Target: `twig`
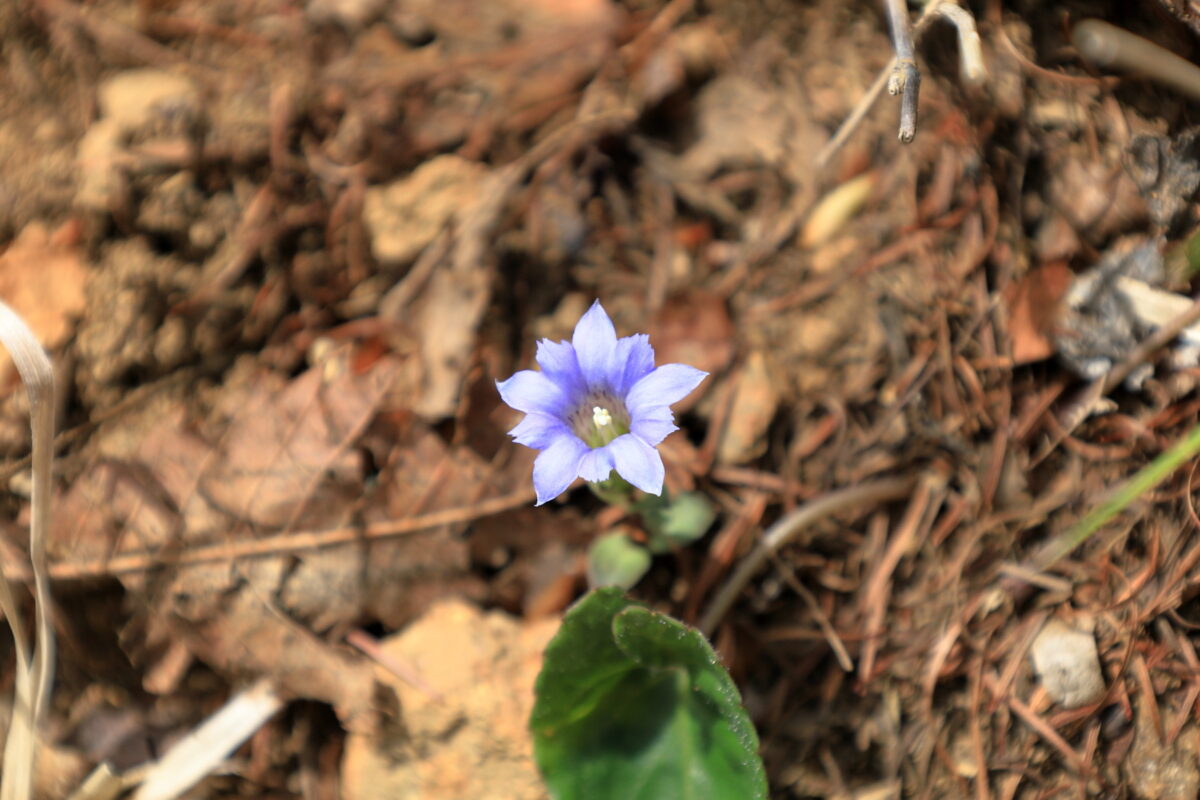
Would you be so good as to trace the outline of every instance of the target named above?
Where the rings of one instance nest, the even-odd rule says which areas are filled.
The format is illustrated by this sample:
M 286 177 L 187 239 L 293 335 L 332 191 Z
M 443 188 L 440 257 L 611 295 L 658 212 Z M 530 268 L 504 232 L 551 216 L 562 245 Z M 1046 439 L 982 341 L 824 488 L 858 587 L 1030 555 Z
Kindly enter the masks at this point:
M 947 0 L 931 0 L 912 27 L 911 34 L 913 38 L 919 38 L 933 19 L 940 15 L 958 28 L 960 51 L 960 70 L 965 79 L 972 84 L 986 75 L 979 38 L 969 12 Z M 861 123 L 885 86 L 891 88 L 899 63 L 898 58 L 893 58 L 818 155 L 815 163 L 818 170 L 823 169 Z M 914 88 L 914 98 L 912 106 L 912 125 L 915 132 L 916 101 Z M 904 129 L 902 120 L 900 138 L 904 141 Z
M 914 477 L 882 479 L 869 483 L 832 492 L 809 502 L 779 520 L 765 533 L 760 543 L 743 559 L 718 592 L 701 619 L 698 627 L 706 636 L 710 636 L 745 586 L 772 554 L 788 543 L 815 522 L 842 511 L 874 503 L 897 499 L 907 494 L 916 482 Z
M 1083 57 L 1099 66 L 1123 69 L 1139 73 L 1194 99 L 1200 99 L 1200 68 L 1161 46 L 1118 27 L 1097 19 L 1085 19 L 1077 24 L 1072 31 L 1072 41 Z
M 393 675 L 435 702 L 444 702 L 444 695 L 432 686 L 412 667 L 389 653 L 371 636 L 363 630 L 355 630 L 346 635 L 346 641 Z
M 854 672 L 854 664 L 840 636 L 810 590 L 799 580 L 791 566 L 785 563 L 777 557 L 773 557 L 773 561 L 779 573 L 789 585 L 803 600 L 814 620 L 825 637 L 841 668 L 847 673 Z
M 932 507 L 934 511 L 940 506 L 946 479 L 936 471 L 930 471 L 918 481 L 907 508 L 883 554 L 874 564 L 859 596 L 860 608 L 866 617 L 864 639 L 858 663 L 860 681 L 864 684 L 871 679 L 891 592 L 892 577 L 904 554 L 912 549 L 918 533 L 929 520 L 926 512 Z
M 916 130 L 916 119 L 919 95 L 920 73 L 916 65 L 912 34 L 910 30 L 905 0 L 885 0 L 894 47 L 896 55 L 887 84 L 889 94 L 894 95 L 901 94 L 900 124 L 898 136 L 901 142 L 907 143 L 913 140 Z
M 981 41 L 975 23 L 974 18 L 968 10 L 950 1 L 935 5 L 934 11 L 956 27 L 958 38 L 960 69 L 960 77 L 966 83 L 976 86 L 981 85 L 987 77 L 986 69 L 983 59 Z
M 1060 734 L 1035 713 L 1032 708 L 1013 695 L 1000 693 L 994 674 L 984 673 L 983 684 L 996 699 L 1001 700 L 1048 744 L 1055 748 L 1075 771 L 1082 775 L 1091 775 L 1091 768 Z
M 526 505 L 535 498 L 532 489 L 523 489 L 513 493 L 483 500 L 466 507 L 441 510 L 416 516 L 358 527 L 350 527 L 319 531 L 299 531 L 257 539 L 201 545 L 176 552 L 136 552 L 105 559 L 82 561 L 64 561 L 51 564 L 49 571 L 52 578 L 61 580 L 134 573 L 169 565 L 187 565 L 219 562 L 229 559 L 263 557 L 320 549 L 355 542 L 390 538 L 448 525 L 460 524 Z M 14 569 L 16 579 L 28 579 L 28 574 Z
M 267 679 L 261 679 L 253 685 L 231 698 L 223 707 L 178 741 L 146 772 L 144 781 L 133 796 L 133 800 L 175 800 L 216 769 L 243 743 L 284 706 L 284 701 Z

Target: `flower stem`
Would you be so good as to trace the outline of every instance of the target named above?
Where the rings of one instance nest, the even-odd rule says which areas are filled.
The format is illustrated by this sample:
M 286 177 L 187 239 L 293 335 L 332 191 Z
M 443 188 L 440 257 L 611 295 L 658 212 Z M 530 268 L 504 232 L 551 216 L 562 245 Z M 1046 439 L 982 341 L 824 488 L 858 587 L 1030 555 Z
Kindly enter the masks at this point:
M 599 499 L 608 504 L 619 507 L 627 511 L 634 510 L 635 502 L 633 495 L 634 487 L 618 475 L 601 482 L 588 482 L 588 486 Z

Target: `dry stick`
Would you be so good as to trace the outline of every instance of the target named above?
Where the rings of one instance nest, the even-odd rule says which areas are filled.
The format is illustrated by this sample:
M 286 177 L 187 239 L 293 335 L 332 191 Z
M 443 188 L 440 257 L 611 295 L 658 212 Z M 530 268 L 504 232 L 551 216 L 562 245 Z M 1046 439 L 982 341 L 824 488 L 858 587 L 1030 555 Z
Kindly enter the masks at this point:
M 1033 709 L 1018 698 L 1012 695 L 1003 696 L 998 693 L 995 677 L 986 672 L 983 677 L 985 685 L 993 695 L 1007 704 L 1011 710 L 1050 745 L 1055 748 L 1080 775 L 1091 775 L 1090 767 L 1060 734 L 1038 715 Z
M 383 648 L 375 638 L 361 630 L 355 630 L 346 635 L 346 641 L 380 666 L 402 681 L 423 694 L 429 699 L 440 703 L 444 701 L 444 695 L 432 686 L 412 667 Z
M 743 559 L 718 592 L 703 615 L 698 626 L 707 637 L 711 635 L 744 587 L 772 555 L 814 523 L 834 514 L 861 506 L 900 498 L 906 495 L 916 482 L 914 477 L 882 479 L 865 484 L 835 491 L 810 501 L 778 521 L 766 532 L 758 545 Z
M 52 604 L 47 567 L 46 541 L 48 533 L 51 497 L 53 492 L 51 470 L 53 454 L 55 400 L 54 370 L 45 352 L 38 344 L 35 350 L 21 356 L 29 361 L 20 369 L 30 399 L 32 431 L 32 479 L 30 538 L 30 558 L 34 581 L 37 650 L 34 655 L 34 686 L 36 691 L 33 716 L 36 730 L 49 708 L 55 661 L 55 642 L 51 620 Z
M 874 667 L 892 584 L 892 576 L 902 557 L 911 547 L 926 517 L 926 512 L 935 496 L 942 494 L 938 490 L 946 481 L 932 470 L 919 481 L 903 516 L 880 559 L 876 562 L 863 587 L 860 597 L 860 608 L 866 616 L 866 629 L 859 660 L 859 680 L 864 684 L 870 681 Z M 935 510 L 941 503 L 940 495 L 932 504 Z
M 986 80 L 987 74 L 982 55 L 982 43 L 975 24 L 974 18 L 968 10 L 951 2 L 946 2 L 937 5 L 934 10 L 957 28 L 960 62 L 960 76 L 963 81 L 974 86 L 979 86 Z
M 919 37 L 938 14 L 957 27 L 959 35 L 960 70 L 965 80 L 970 83 L 980 83 L 986 75 L 980 40 L 969 12 L 945 0 L 932 0 L 912 27 L 912 37 Z M 880 74 L 831 139 L 820 152 L 815 161 L 816 170 L 822 170 L 858 127 L 899 66 L 898 60 L 894 57 Z M 915 116 L 915 100 L 913 110 Z
M 811 591 L 799 580 L 791 566 L 785 563 L 776 556 L 773 561 L 780 574 L 793 590 L 802 598 L 814 620 L 824 635 L 840 666 L 847 673 L 853 672 L 854 668 L 853 662 L 846 647 L 826 614 Z
M 1200 99 L 1200 68 L 1159 45 L 1106 22 L 1095 19 L 1085 19 L 1077 24 L 1072 31 L 1072 42 L 1086 59 L 1100 66 L 1134 71 L 1196 99 Z
M 268 679 L 263 678 L 228 700 L 223 706 L 185 736 L 177 740 L 166 753 L 147 769 L 143 782 L 133 795 L 132 800 L 173 800 L 183 795 L 213 771 L 284 706 L 285 702 Z
M 446 525 L 461 524 L 526 505 L 536 496 L 531 489 L 523 490 L 482 501 L 468 507 L 443 510 L 406 518 L 368 525 L 360 528 L 352 527 L 327 530 L 294 532 L 245 541 L 225 542 L 188 548 L 175 553 L 134 553 L 98 560 L 57 562 L 50 565 L 50 577 L 62 580 L 132 573 L 169 565 L 190 565 L 223 561 L 229 559 L 272 556 L 281 554 L 320 549 L 355 542 L 382 539 L 414 533 Z M 27 579 L 26 575 L 14 576 Z
M 915 136 L 920 80 L 920 73 L 916 65 L 912 34 L 910 30 L 905 0 L 885 0 L 894 47 L 896 55 L 887 84 L 889 95 L 902 94 L 898 138 L 905 143 L 911 142 Z

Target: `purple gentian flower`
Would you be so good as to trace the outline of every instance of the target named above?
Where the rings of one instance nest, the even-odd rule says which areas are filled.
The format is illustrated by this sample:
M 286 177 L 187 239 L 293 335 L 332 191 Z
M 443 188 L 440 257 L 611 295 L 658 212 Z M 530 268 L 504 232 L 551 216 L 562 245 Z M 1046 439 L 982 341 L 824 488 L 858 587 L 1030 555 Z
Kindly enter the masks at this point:
M 516 442 L 542 451 L 534 463 L 533 480 L 539 506 L 564 492 L 578 476 L 593 483 L 607 480 L 614 469 L 630 484 L 650 494 L 661 495 L 665 468 L 656 446 L 676 428 L 669 406 L 687 396 L 708 374 L 683 363 L 654 367 L 654 352 L 647 335 L 639 334 L 618 339 L 611 320 L 597 300 L 577 323 L 571 342 L 539 341 L 535 358 L 542 371 L 522 370 L 496 385 L 504 402 L 527 416 L 510 432 Z

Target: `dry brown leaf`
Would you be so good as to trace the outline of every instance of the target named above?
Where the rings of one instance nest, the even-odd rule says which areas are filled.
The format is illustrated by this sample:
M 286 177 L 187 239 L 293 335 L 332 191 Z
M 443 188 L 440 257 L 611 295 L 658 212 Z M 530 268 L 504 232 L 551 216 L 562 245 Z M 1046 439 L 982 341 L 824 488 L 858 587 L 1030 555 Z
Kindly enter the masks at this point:
M 766 447 L 765 434 L 775 414 L 780 399 L 776 382 L 771 374 L 766 357 L 760 350 L 751 352 L 732 379 L 734 383 L 733 401 L 718 444 L 717 457 L 719 462 L 727 464 L 743 464 L 762 454 Z
M 409 414 L 378 416 L 398 365 L 390 355 L 372 361 L 366 373 L 356 375 L 354 354 L 346 348 L 289 382 L 256 369 L 217 391 L 213 406 L 232 417 L 218 436 L 190 423 L 180 398 L 163 397 L 139 419 L 122 418 L 113 436 L 101 435 L 102 455 L 76 482 L 65 500 L 50 551 L 61 561 L 104 563 L 109 557 L 144 558 L 145 569 L 120 575 L 138 612 L 125 637 L 136 649 L 177 659 L 178 641 L 213 668 L 230 675 L 270 675 L 286 693 L 330 702 L 347 725 L 371 726 L 374 684 L 358 657 L 326 643 L 312 631 L 337 630 L 369 617 L 397 627 L 438 598 L 453 592 L 479 593 L 460 524 L 317 550 L 288 549 L 288 533 L 385 522 L 430 512 L 467 507 L 485 497 L 512 490 L 516 476 L 499 476 L 468 447 L 452 446 Z M 234 548 L 265 536 L 279 537 L 280 545 L 257 558 L 220 557 L 222 546 Z M 155 565 L 198 546 L 216 547 L 218 557 L 210 562 L 181 564 L 153 574 Z M 368 484 L 362 451 L 370 451 L 381 471 Z
M 318 524 L 334 524 L 361 486 L 363 469 L 360 459 L 349 449 L 366 427 L 392 383 L 398 367 L 393 360 L 380 360 L 366 375 L 354 376 L 345 358 L 332 357 L 279 389 L 269 381 L 255 382 L 239 408 L 238 417 L 225 436 L 222 457 L 214 460 L 200 482 L 200 489 L 216 506 L 257 525 L 267 527 L 290 527 L 304 517 L 306 528 Z
M 723 299 L 715 294 L 697 290 L 679 294 L 669 298 L 650 326 L 650 340 L 655 350 L 657 364 L 681 363 L 690 365 L 715 375 L 729 364 L 734 354 L 733 325 Z M 700 391 L 694 393 L 674 407 L 678 409 L 687 409 L 696 403 L 706 390 L 703 384 Z
M 1064 262 L 1052 262 L 1029 272 L 1018 282 L 1010 286 L 1004 297 L 1008 308 L 1008 324 L 1014 364 L 1023 364 L 1047 358 L 1054 353 L 1053 331 L 1058 318 L 1060 302 L 1070 285 L 1074 276 Z
M 54 348 L 65 340 L 76 317 L 83 313 L 85 306 L 84 288 L 88 272 L 78 248 L 76 225 L 69 222 L 53 234 L 39 223 L 32 223 L 25 227 L 7 250 L 0 254 L 0 297 L 21 315 L 46 348 Z M 6 380 L 11 368 L 11 360 L 7 352 L 0 350 L 0 380 Z

